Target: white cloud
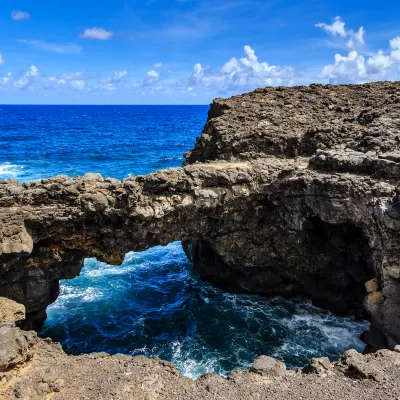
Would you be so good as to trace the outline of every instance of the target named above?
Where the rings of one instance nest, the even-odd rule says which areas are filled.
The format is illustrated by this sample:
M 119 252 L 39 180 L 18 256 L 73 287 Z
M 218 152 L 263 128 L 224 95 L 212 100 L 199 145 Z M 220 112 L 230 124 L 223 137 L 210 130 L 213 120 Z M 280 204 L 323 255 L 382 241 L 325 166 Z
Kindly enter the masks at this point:
M 84 33 L 79 36 L 82 38 L 88 39 L 107 40 L 113 38 L 114 32 L 105 30 L 106 29 L 101 28 L 93 27 L 95 28 L 91 28 L 85 29 Z
M 21 89 L 25 89 L 32 88 L 35 79 L 39 77 L 40 75 L 39 69 L 36 66 L 32 65 L 24 74 L 22 78 L 14 82 L 14 86 L 17 88 Z
M 186 88 L 198 86 L 224 92 L 231 92 L 248 91 L 260 87 L 278 85 L 290 85 L 294 83 L 295 69 L 289 66 L 271 66 L 266 62 L 259 62 L 254 50 L 249 45 L 244 46 L 245 57 L 238 59 L 234 56 L 228 61 L 217 71 L 213 71 L 208 68 L 204 68 L 199 62 L 194 66 L 193 71 L 187 83 Z
M 394 50 L 399 50 L 400 48 L 400 36 L 399 36 L 395 38 L 394 37 L 391 41 L 390 39 L 390 48 Z
M 85 81 L 83 80 L 73 80 L 69 82 L 72 89 L 77 90 L 83 90 L 85 87 Z
M 0 65 L 3 65 L 5 62 L 4 58 L 0 52 Z
M 364 37 L 365 33 L 365 29 L 361 26 L 356 32 L 351 29 L 346 29 L 345 24 L 339 15 L 333 20 L 332 24 L 320 23 L 314 25 L 322 29 L 332 36 L 335 37 L 348 38 L 345 44 L 347 48 L 353 50 L 361 48 L 364 45 L 365 41 Z
M 114 72 L 113 77 L 109 78 L 107 78 L 101 81 L 102 87 L 104 89 L 108 91 L 113 91 L 117 89 L 116 85 L 122 81 L 128 74 L 129 73 L 125 70 L 121 71 Z
M 106 84 L 103 84 L 102 87 L 104 90 L 110 91 L 114 91 L 116 90 L 116 86 L 114 84 L 110 83 Z
M 49 78 L 44 80 L 43 83 L 43 87 L 48 90 L 51 89 L 58 89 L 63 87 L 67 84 L 66 80 L 62 79 L 59 79 L 55 77 L 51 77 Z
M 156 71 L 153 69 L 148 71 L 145 77 L 145 78 L 138 80 L 131 85 L 135 88 L 141 87 L 143 88 L 148 87 L 146 88 L 151 88 L 151 91 L 157 90 L 157 91 L 161 90 L 171 83 L 169 82 L 164 82 L 163 84 L 159 84 L 159 82 L 160 74 Z
M 221 72 L 229 74 L 240 69 L 240 62 L 234 57 L 224 64 L 225 65 L 221 68 Z
M 79 72 L 67 73 L 63 74 L 59 76 L 59 79 L 70 80 L 82 80 L 87 78 L 87 73 L 83 71 L 77 71 Z
M 156 79 L 160 78 L 159 77 L 159 73 L 154 70 L 151 70 L 147 72 L 148 77 Z
M 345 23 L 342 21 L 340 16 L 337 16 L 332 23 L 333 24 L 319 23 L 314 26 L 321 28 L 330 34 L 334 36 L 339 36 L 344 37 L 348 36 L 345 27 Z
M 64 44 L 49 43 L 44 41 L 36 40 L 28 40 L 24 39 L 22 40 L 18 40 L 18 42 L 30 45 L 38 49 L 52 52 L 60 54 L 80 54 L 82 50 L 80 46 L 72 43 Z
M 107 78 L 102 81 L 103 84 L 117 83 L 124 79 L 128 74 L 129 73 L 125 70 L 117 72 L 114 72 L 114 76 L 111 78 Z
M 10 71 L 6 76 L 0 79 L 0 87 L 4 88 L 8 87 L 11 81 L 12 77 L 12 73 Z
M 326 79 L 331 83 L 356 83 L 388 79 L 392 80 L 396 80 L 400 78 L 400 37 L 396 37 L 390 41 L 390 48 L 386 53 L 380 50 L 366 57 L 356 51 L 350 51 L 346 57 L 336 53 L 334 60 L 334 64 L 328 65 L 323 68 L 321 72 L 322 78 Z
M 13 11 L 11 14 L 12 19 L 17 21 L 29 19 L 31 18 L 30 14 L 26 12 L 20 11 Z
M 161 63 L 155 63 L 154 66 L 154 68 L 161 68 L 163 64 Z

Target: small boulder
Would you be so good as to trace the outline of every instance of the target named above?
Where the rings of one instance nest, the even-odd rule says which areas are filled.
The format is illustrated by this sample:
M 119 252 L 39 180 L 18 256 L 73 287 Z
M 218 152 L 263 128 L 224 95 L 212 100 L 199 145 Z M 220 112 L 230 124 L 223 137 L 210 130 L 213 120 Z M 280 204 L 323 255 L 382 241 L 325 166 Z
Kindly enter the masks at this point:
M 303 370 L 304 373 L 313 373 L 321 375 L 321 374 L 325 374 L 331 370 L 331 364 L 328 358 L 326 357 L 323 357 L 319 358 L 313 358 L 308 361 L 308 364 Z
M 83 181 L 87 182 L 88 181 L 105 181 L 100 173 L 95 173 L 87 172 L 89 173 L 85 173 L 82 177 Z
M 276 377 L 280 377 L 286 375 L 286 367 L 284 363 L 271 357 L 265 356 L 264 355 L 257 358 L 252 365 L 250 369 L 251 372 L 259 374 L 265 376 Z
M 0 325 L 5 324 L 10 325 L 14 325 L 25 318 L 25 308 L 23 305 L 4 297 L 0 297 Z
M 0 372 L 5 371 L 16 366 L 24 362 L 31 357 L 31 348 L 38 340 L 36 336 L 33 332 L 27 332 L 11 326 L 3 325 L 5 326 L 0 326 Z

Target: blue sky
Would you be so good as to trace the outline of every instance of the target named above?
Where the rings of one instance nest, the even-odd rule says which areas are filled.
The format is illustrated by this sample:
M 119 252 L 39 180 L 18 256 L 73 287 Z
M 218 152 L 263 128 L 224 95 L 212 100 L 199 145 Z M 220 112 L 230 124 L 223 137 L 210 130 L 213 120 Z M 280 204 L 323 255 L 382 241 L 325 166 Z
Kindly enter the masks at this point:
M 333 83 L 362 82 L 386 79 L 400 79 L 400 2 L 389 0 L 379 3 L 370 1 L 317 0 L 295 1 L 273 0 L 269 1 L 253 0 L 119 0 L 109 1 L 79 0 L 61 1 L 2 0 L 0 6 L 0 103 L 83 104 L 207 104 L 215 97 L 224 97 L 269 85 L 285 85 L 308 84 L 312 82 Z

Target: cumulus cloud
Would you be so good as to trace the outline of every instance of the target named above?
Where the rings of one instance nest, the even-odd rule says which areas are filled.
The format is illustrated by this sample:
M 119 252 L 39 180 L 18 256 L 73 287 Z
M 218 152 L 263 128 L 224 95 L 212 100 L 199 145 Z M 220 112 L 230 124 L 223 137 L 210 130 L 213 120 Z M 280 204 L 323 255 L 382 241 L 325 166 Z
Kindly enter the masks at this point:
M 330 35 L 334 37 L 339 37 L 347 40 L 345 44 L 347 48 L 352 49 L 350 50 L 358 49 L 364 45 L 365 41 L 364 37 L 365 33 L 364 27 L 362 26 L 356 31 L 350 29 L 346 29 L 344 21 L 342 20 L 340 16 L 336 16 L 331 24 L 321 22 L 316 24 L 315 26 L 321 28 Z
M 155 90 L 161 90 L 166 88 L 166 86 L 170 85 L 170 82 L 164 82 L 160 85 L 160 74 L 156 71 L 154 69 L 150 69 L 152 70 L 149 70 L 144 78 L 137 81 L 131 85 L 135 88 L 146 88 L 153 92 Z
M 93 28 L 89 28 L 85 29 L 84 33 L 79 36 L 82 38 L 88 39 L 107 40 L 113 38 L 114 32 L 105 30 L 106 29 L 94 27 Z
M 32 88 L 32 86 L 36 78 L 40 77 L 40 73 L 38 68 L 33 65 L 24 73 L 23 77 L 18 80 L 15 81 L 14 84 L 15 87 L 21 89 L 28 89 Z
M 5 88 L 9 87 L 9 85 L 11 82 L 12 77 L 12 73 L 10 71 L 8 74 L 0 79 L 0 87 Z
M 321 28 L 330 34 L 334 35 L 332 36 L 337 36 L 346 37 L 347 33 L 345 27 L 345 23 L 342 21 L 340 16 L 337 16 L 331 24 L 322 23 L 318 23 L 314 26 Z
M 52 52 L 60 54 L 80 54 L 82 50 L 81 46 L 71 43 L 65 44 L 61 44 L 51 43 L 39 40 L 30 40 L 25 39 L 21 40 L 18 40 L 18 42 L 30 45 L 38 49 Z
M 0 65 L 3 65 L 5 62 L 4 58 L 0 52 Z
M 12 19 L 16 21 L 19 21 L 29 19 L 31 18 L 30 14 L 28 12 L 20 11 L 13 11 L 11 14 Z
M 188 81 L 187 88 L 203 87 L 204 88 L 217 89 L 223 92 L 234 92 L 252 90 L 258 87 L 282 85 L 290 85 L 294 83 L 295 69 L 290 66 L 278 66 L 270 65 L 266 62 L 260 62 L 254 51 L 250 46 L 246 45 L 244 48 L 245 57 L 238 59 L 234 56 L 228 61 L 217 71 L 213 71 L 209 68 L 204 67 L 198 62 L 194 67 L 192 73 Z
M 397 80 L 400 76 L 400 36 L 390 40 L 389 50 L 385 52 L 380 50 L 366 57 L 358 52 L 354 51 L 349 52 L 347 56 L 336 54 L 334 59 L 334 63 L 324 67 L 321 72 L 321 76 L 326 79 L 331 83 L 357 83 L 371 81 L 390 79 Z
M 155 63 L 154 66 L 154 68 L 161 68 L 163 64 L 161 63 Z
M 83 80 L 73 80 L 69 82 L 72 89 L 77 90 L 83 90 L 85 87 L 85 81 Z
M 151 70 L 147 72 L 147 74 L 149 78 L 158 79 L 159 77 L 159 73 L 154 70 Z

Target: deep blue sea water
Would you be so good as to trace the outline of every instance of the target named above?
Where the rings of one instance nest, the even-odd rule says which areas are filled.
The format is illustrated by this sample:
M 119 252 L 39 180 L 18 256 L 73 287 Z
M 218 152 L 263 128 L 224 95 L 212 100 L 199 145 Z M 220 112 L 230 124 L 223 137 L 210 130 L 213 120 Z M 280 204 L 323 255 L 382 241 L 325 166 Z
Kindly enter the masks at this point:
M 335 316 L 328 312 L 314 307 L 305 299 L 264 298 L 256 296 L 230 294 L 201 281 L 183 253 L 179 243 L 172 243 L 165 247 L 156 247 L 144 252 L 127 254 L 123 266 L 115 267 L 88 258 L 80 276 L 70 281 L 62 281 L 60 298 L 48 310 L 48 318 L 40 333 L 62 343 L 67 352 L 75 354 L 96 351 L 156 356 L 173 361 L 184 375 L 194 378 L 205 372 L 214 372 L 223 375 L 236 368 L 247 368 L 258 355 L 265 354 L 279 358 L 292 367 L 302 366 L 309 357 L 327 356 L 333 359 L 349 348 L 363 349 L 359 336 L 368 326 L 366 322 Z M 196 138 L 201 132 L 207 116 L 208 106 L 0 106 L 0 180 L 10 177 L 23 181 L 44 178 L 60 174 L 77 175 L 90 171 L 117 178 L 147 173 L 157 169 L 180 166 L 183 161 L 183 153 L 193 147 Z

